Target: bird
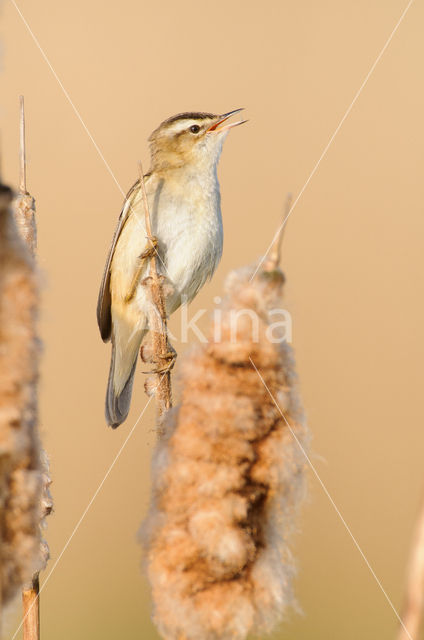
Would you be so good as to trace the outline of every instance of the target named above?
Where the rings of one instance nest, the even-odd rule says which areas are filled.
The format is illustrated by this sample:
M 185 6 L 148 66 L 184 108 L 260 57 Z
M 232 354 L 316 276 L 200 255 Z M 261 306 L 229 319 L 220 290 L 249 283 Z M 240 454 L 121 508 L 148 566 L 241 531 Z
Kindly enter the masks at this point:
M 154 237 L 158 271 L 170 284 L 165 303 L 167 316 L 173 314 L 182 303 L 190 303 L 201 288 L 213 275 L 221 258 L 223 247 L 223 230 L 219 181 L 217 175 L 217 167 L 224 141 L 230 129 L 247 121 L 243 120 L 227 123 L 228 119 L 243 109 L 236 109 L 220 115 L 203 112 L 184 112 L 168 118 L 157 127 L 150 136 L 151 169 L 143 176 L 151 220 L 152 233 Z M 140 178 L 128 192 L 123 205 L 106 262 L 98 298 L 97 319 L 101 337 L 104 342 L 111 341 L 112 349 L 105 405 L 106 423 L 113 428 L 118 427 L 128 416 L 138 352 L 149 330 L 148 321 L 149 297 L 141 281 L 149 275 L 150 260 L 142 258 L 148 255 L 150 246 L 146 229 Z

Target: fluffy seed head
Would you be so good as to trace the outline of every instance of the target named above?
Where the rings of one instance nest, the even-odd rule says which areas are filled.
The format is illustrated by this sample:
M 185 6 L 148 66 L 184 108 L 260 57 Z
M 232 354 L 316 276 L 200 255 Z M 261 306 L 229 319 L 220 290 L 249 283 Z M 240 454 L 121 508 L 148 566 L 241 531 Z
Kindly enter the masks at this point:
M 271 630 L 294 602 L 292 587 L 294 568 L 288 540 L 295 523 L 296 511 L 304 492 L 305 458 L 299 444 L 306 448 L 308 438 L 296 387 L 296 378 L 291 347 L 286 342 L 274 344 L 267 337 L 267 329 L 272 322 L 272 310 L 279 307 L 284 278 L 279 271 L 263 274 L 251 280 L 253 269 L 245 268 L 231 273 L 227 280 L 227 296 L 222 305 L 222 341 L 200 345 L 183 359 L 181 404 L 167 414 L 163 425 L 164 435 L 155 452 L 152 470 L 153 495 L 151 508 L 143 529 L 148 575 L 152 586 L 155 621 L 164 640 L 245 640 L 250 633 L 264 634 Z M 237 315 L 236 340 L 232 339 L 232 310 L 249 309 L 259 318 L 258 340 L 254 340 L 243 315 Z M 253 360 L 272 395 L 268 392 L 252 365 Z M 271 397 L 276 399 L 285 419 Z
M 10 206 L 11 191 L 0 185 L 0 559 L 0 600 L 3 605 L 13 598 L 25 582 L 30 580 L 33 573 L 41 568 L 43 560 L 40 550 L 40 502 L 42 482 L 39 458 L 39 447 L 36 420 L 37 414 L 36 385 L 38 377 L 39 343 L 36 333 L 36 321 L 38 305 L 38 281 L 34 263 L 28 250 L 20 238 Z

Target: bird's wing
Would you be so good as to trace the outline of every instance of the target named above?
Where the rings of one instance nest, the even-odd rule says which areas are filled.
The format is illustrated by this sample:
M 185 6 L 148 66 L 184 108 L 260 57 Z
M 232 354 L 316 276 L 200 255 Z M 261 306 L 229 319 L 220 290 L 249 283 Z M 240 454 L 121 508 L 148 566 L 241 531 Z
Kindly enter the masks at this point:
M 111 311 L 110 272 L 111 263 L 114 255 L 115 249 L 122 231 L 127 221 L 131 211 L 131 207 L 134 197 L 137 193 L 140 183 L 139 179 L 133 186 L 128 193 L 125 200 L 112 241 L 105 267 L 99 292 L 97 307 L 97 321 L 102 339 L 106 342 L 110 339 L 112 326 Z

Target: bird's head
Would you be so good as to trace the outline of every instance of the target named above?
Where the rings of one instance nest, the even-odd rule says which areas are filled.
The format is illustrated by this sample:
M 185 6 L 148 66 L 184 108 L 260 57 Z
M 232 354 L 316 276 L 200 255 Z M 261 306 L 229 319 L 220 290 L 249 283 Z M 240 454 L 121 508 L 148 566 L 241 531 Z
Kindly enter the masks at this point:
M 237 109 L 228 113 L 220 115 L 199 112 L 178 114 L 164 121 L 151 135 L 149 139 L 152 158 L 152 168 L 157 170 L 183 167 L 191 165 L 198 170 L 206 170 L 217 164 L 222 148 L 223 142 L 227 135 L 230 128 L 242 124 L 245 120 L 224 124 L 233 115 L 243 110 Z

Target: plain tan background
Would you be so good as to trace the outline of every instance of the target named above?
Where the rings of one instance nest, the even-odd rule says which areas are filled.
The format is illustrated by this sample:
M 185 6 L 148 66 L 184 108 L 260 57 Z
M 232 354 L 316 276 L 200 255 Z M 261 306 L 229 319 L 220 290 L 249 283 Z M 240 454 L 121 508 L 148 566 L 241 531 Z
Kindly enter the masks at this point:
M 404 572 L 411 532 L 423 484 L 423 275 L 423 131 L 424 93 L 422 79 L 424 7 L 414 3 L 292 214 L 285 238 L 286 301 L 293 316 L 295 345 L 304 401 L 313 435 L 313 463 L 396 608 L 400 607 Z M 244 105 L 249 123 L 229 134 L 220 166 L 225 237 L 224 258 L 212 283 L 204 288 L 189 311 L 212 307 L 228 269 L 255 260 L 268 245 L 279 221 L 286 191 L 298 194 L 405 7 L 401 0 L 326 0 L 175 2 L 21 0 L 20 8 L 124 191 L 136 179 L 139 158 L 148 169 L 147 135 L 165 118 L 182 110 L 226 111 Z M 28 186 L 38 202 L 39 258 L 45 282 L 41 331 L 45 347 L 41 387 L 42 438 L 51 458 L 55 512 L 49 520 L 50 570 L 145 404 L 141 374 L 137 379 L 130 419 L 115 433 L 105 427 L 103 405 L 110 349 L 99 338 L 95 317 L 96 297 L 105 257 L 123 198 L 10 0 L 3 1 L 1 17 L 2 58 L 0 121 L 5 179 L 17 185 L 18 95 L 24 92 L 27 106 Z M 149 592 L 140 568 L 141 552 L 135 536 L 149 501 L 149 460 L 154 443 L 153 412 L 149 410 L 140 422 L 45 587 L 42 597 L 43 640 L 158 638 L 150 620 Z M 296 590 L 304 615 L 293 615 L 274 637 L 281 640 L 394 638 L 396 617 L 313 474 L 295 545 L 299 568 Z M 11 613 L 5 638 L 14 635 L 20 608 Z

